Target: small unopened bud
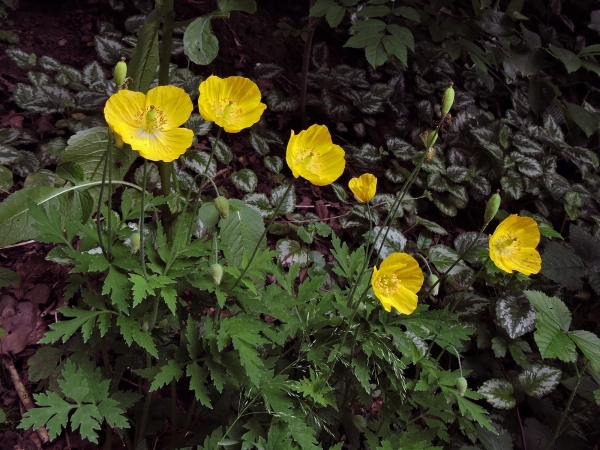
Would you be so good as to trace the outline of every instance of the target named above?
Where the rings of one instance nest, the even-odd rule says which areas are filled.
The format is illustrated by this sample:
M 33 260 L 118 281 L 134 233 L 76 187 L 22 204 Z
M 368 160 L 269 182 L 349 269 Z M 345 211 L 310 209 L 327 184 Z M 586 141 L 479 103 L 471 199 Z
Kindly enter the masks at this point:
M 428 280 L 432 288 L 431 294 L 434 296 L 437 296 L 439 292 L 439 285 L 440 287 L 439 279 L 435 274 L 431 274 L 430 276 L 429 274 Z
M 130 240 L 130 247 L 131 251 L 133 254 L 137 253 L 140 249 L 141 241 L 141 237 L 139 232 L 135 232 L 131 235 Z
M 230 207 L 228 199 L 222 196 L 219 196 L 214 199 L 215 206 L 221 218 L 226 219 L 229 215 L 229 211 Z
M 499 209 L 501 201 L 501 198 L 498 191 L 490 197 L 486 206 L 484 216 L 484 220 L 486 224 L 492 221 Z
M 213 278 L 213 280 L 216 286 L 220 285 L 223 274 L 223 268 L 220 264 L 216 263 L 210 266 L 210 272 Z
M 432 148 L 435 143 L 436 142 L 438 137 L 438 133 L 437 130 L 430 131 L 428 130 L 421 134 L 421 138 L 423 142 L 427 149 L 428 149 Z
M 121 86 L 124 82 L 126 78 L 127 72 L 127 65 L 125 61 L 125 57 L 122 57 L 121 60 L 116 65 L 114 69 L 114 81 L 117 86 Z
M 461 397 L 464 397 L 465 394 L 468 386 L 467 380 L 463 377 L 459 377 L 456 381 L 455 385 Z
M 442 107 L 441 109 L 443 115 L 448 114 L 453 104 L 455 96 L 455 92 L 453 88 L 453 84 L 451 83 L 450 87 L 448 87 L 444 93 L 442 103 Z

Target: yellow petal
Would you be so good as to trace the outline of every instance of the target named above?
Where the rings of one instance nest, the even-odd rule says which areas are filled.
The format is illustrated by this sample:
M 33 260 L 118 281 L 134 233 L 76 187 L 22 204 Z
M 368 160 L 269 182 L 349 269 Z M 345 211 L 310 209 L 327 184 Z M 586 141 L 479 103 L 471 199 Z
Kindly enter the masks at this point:
M 199 85 L 200 94 L 199 99 L 199 108 L 201 116 L 208 121 L 215 122 L 216 117 L 215 112 L 212 108 L 212 104 L 220 99 L 221 85 L 223 80 L 217 76 L 211 75 Z
M 229 123 L 224 125 L 224 131 L 231 133 L 236 133 L 246 128 L 250 127 L 259 121 L 263 113 L 266 108 L 266 104 L 260 103 L 254 110 L 246 111 L 243 114 L 236 123 Z
M 542 260 L 540 255 L 536 249 L 530 248 L 524 248 L 519 251 L 516 257 L 511 260 L 511 265 L 513 269 L 522 273 L 528 276 L 532 274 L 536 274 L 540 272 Z
M 193 109 L 193 104 L 188 94 L 181 88 L 174 86 L 158 86 L 148 91 L 145 107 L 149 107 L 152 105 L 159 111 L 163 113 L 163 121 L 162 129 L 167 130 L 178 127 L 185 123 L 189 118 Z
M 491 245 L 490 248 L 490 258 L 499 269 L 508 273 L 512 273 L 514 271 L 511 267 L 510 258 L 508 258 L 495 251 Z
M 105 118 L 110 127 L 120 135 L 125 134 L 120 131 L 120 127 L 124 126 L 132 128 L 136 128 L 141 125 L 142 113 L 145 109 L 146 101 L 146 97 L 143 93 L 126 90 L 121 90 L 108 99 L 104 109 Z
M 518 222 L 510 227 L 510 231 L 519 239 L 519 243 L 521 247 L 536 248 L 540 241 L 541 236 L 537 222 L 532 217 L 520 217 Z
M 194 134 L 191 130 L 184 128 L 177 128 L 157 133 L 154 137 L 147 134 L 139 133 L 130 143 L 133 149 L 139 151 L 140 155 L 149 160 L 170 162 L 176 159 L 182 154 L 191 146 Z
M 352 178 L 349 183 L 349 187 L 352 192 L 359 201 L 364 202 L 368 202 L 375 196 L 376 190 L 377 178 L 370 173 L 366 173 L 357 178 Z

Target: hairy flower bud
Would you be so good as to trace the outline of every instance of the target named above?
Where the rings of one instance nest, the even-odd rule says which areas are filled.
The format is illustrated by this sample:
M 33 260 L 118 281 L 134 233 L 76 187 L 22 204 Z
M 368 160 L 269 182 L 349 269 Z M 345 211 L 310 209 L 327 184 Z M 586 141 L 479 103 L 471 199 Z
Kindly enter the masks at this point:
M 228 199 L 222 196 L 218 196 L 214 201 L 215 205 L 216 208 L 219 213 L 220 217 L 224 219 L 228 217 L 229 215 L 229 211 L 230 207 Z
M 498 192 L 495 192 L 490 198 L 487 203 L 484 215 L 484 220 L 486 224 L 492 221 L 499 209 L 501 201 L 501 198 Z
M 461 397 L 464 397 L 465 394 L 468 386 L 467 380 L 463 377 L 459 377 L 456 381 L 455 385 Z
M 116 65 L 114 69 L 114 81 L 117 86 L 121 86 L 124 82 L 126 78 L 127 72 L 127 65 L 125 61 L 125 57 L 122 57 L 121 60 Z
M 141 236 L 139 232 L 135 232 L 131 235 L 130 240 L 130 247 L 131 251 L 134 255 L 136 253 L 140 250 L 141 242 Z
M 442 104 L 442 108 L 441 109 L 443 115 L 448 114 L 453 104 L 455 96 L 455 92 L 453 88 L 453 87 L 452 83 L 446 90 L 443 96 Z
M 210 266 L 210 272 L 213 278 L 215 285 L 218 286 L 220 285 L 223 274 L 223 268 L 220 264 L 216 263 Z
M 434 296 L 437 296 L 439 292 L 440 282 L 439 284 L 439 279 L 435 274 L 431 274 L 430 276 L 429 274 L 428 280 L 432 288 L 431 294 Z

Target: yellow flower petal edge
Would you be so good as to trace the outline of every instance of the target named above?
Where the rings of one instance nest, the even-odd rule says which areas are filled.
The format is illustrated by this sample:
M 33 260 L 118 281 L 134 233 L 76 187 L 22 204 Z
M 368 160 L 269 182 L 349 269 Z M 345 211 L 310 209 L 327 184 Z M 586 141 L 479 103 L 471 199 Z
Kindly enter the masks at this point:
M 387 312 L 391 312 L 392 307 L 403 314 L 409 315 L 416 309 L 418 301 L 417 293 L 422 287 L 424 280 L 424 275 L 415 258 L 405 253 L 395 252 L 388 256 L 381 264 L 379 270 L 374 266 L 371 282 L 375 295 L 380 301 Z
M 532 274 L 537 274 L 541 269 L 541 257 L 536 248 L 540 240 L 540 235 L 539 228 L 535 220 L 529 217 L 521 217 L 517 215 L 511 215 L 500 223 L 489 239 L 490 258 L 499 269 L 509 273 L 516 271 L 528 276 Z
M 345 167 L 344 150 L 339 146 L 333 143 L 328 128 L 323 125 L 315 124 L 296 135 L 292 130 L 286 153 L 286 161 L 296 179 L 300 176 L 318 186 L 323 186 L 331 184 L 341 176 Z
M 227 132 L 236 133 L 257 123 L 267 106 L 260 102 L 262 95 L 257 85 L 247 78 L 236 76 L 223 79 L 212 75 L 200 84 L 199 110 L 201 115 L 205 120 L 213 122 L 220 126 Z
M 141 156 L 149 160 L 170 162 L 177 158 L 191 146 L 194 134 L 191 130 L 179 127 L 189 119 L 193 108 L 193 104 L 189 96 L 183 89 L 173 86 L 160 86 L 152 89 L 146 94 L 126 90 L 122 90 L 111 96 L 106 103 L 104 111 L 106 121 L 111 129 L 122 141 L 131 145 L 132 149 L 138 151 Z
M 350 189 L 357 199 L 361 202 L 365 203 L 370 201 L 376 194 L 377 178 L 373 175 L 369 173 L 365 173 L 359 177 L 352 178 L 348 184 Z

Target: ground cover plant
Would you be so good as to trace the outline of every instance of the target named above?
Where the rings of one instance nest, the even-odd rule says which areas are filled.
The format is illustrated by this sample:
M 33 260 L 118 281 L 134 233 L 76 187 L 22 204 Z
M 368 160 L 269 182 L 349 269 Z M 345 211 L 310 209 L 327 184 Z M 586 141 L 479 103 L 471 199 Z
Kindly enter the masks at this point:
M 600 295 L 600 214 L 599 141 L 600 13 L 591 2 L 518 0 L 505 1 L 315 0 L 291 4 L 250 0 L 224 0 L 203 2 L 124 0 L 73 2 L 72 11 L 95 11 L 81 38 L 93 52 L 75 60 L 67 54 L 33 51 L 13 19 L 32 5 L 3 0 L 0 39 L 13 72 L 3 76 L 6 100 L 0 124 L 0 288 L 3 406 L 0 415 L 6 445 L 71 448 L 184 449 L 418 449 L 585 449 L 599 446 L 600 344 L 597 312 Z M 32 281 L 36 260 L 52 287 Z

